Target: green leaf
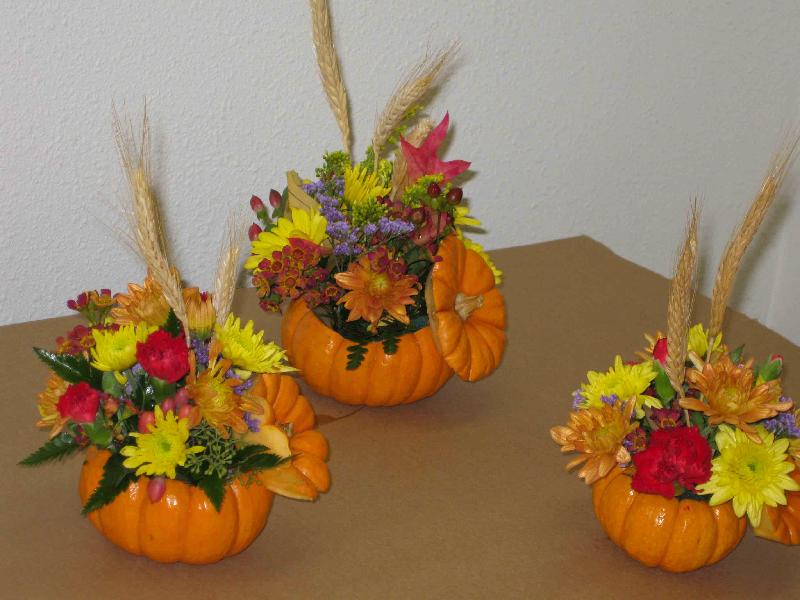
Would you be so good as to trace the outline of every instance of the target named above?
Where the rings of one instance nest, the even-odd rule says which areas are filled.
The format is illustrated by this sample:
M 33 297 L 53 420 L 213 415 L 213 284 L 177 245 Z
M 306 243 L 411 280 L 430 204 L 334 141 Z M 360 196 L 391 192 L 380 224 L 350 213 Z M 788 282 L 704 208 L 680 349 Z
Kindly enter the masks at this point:
M 742 357 L 744 349 L 744 345 L 743 344 L 729 353 L 730 360 L 734 363 L 739 363 Z
M 135 378 L 133 392 L 130 397 L 137 409 L 144 411 L 153 410 L 158 398 L 157 392 L 150 377 L 143 373 Z
M 394 355 L 397 351 L 399 342 L 399 338 L 394 336 L 383 340 L 382 346 L 384 352 L 388 355 Z
M 771 381 L 780 378 L 782 371 L 782 360 L 769 360 L 759 367 L 758 372 L 758 378 L 765 382 Z
M 172 309 L 170 309 L 167 319 L 166 323 L 161 328 L 168 333 L 173 337 L 179 337 L 183 331 L 182 325 L 180 321 L 177 317 Z
M 291 458 L 289 457 L 284 458 L 268 452 L 264 452 L 253 455 L 239 464 L 239 470 L 242 472 L 251 472 L 269 469 L 279 466 Z
M 110 395 L 117 397 L 121 396 L 124 387 L 118 382 L 114 373 L 109 371 L 110 372 L 102 372 L 102 391 Z
M 346 367 L 347 370 L 354 370 L 358 368 L 364 360 L 367 350 L 368 350 L 366 346 L 361 344 L 358 344 L 347 347 L 348 352 L 347 359 L 348 359 Z
M 60 354 L 40 348 L 34 348 L 34 351 L 41 360 L 46 364 L 60 377 L 68 383 L 73 383 L 86 382 L 91 386 L 99 391 L 103 391 L 102 382 L 103 377 L 102 372 L 96 369 L 90 365 L 86 358 L 81 355 Z
M 60 460 L 80 449 L 72 436 L 62 432 L 62 434 L 50 440 L 23 460 L 19 462 L 20 465 L 27 466 L 33 466 L 56 460 Z
M 96 417 L 95 423 L 87 423 L 83 425 L 83 430 L 91 442 L 95 445 L 102 448 L 107 448 L 112 440 L 112 432 L 108 427 L 105 420 L 101 414 Z
M 266 446 L 259 444 L 253 444 L 245 446 L 237 451 L 232 462 L 239 463 L 243 461 L 252 456 L 262 452 L 268 451 L 268 448 Z
M 221 510 L 221 506 L 224 498 L 225 488 L 223 479 L 215 475 L 207 475 L 198 481 L 198 485 L 205 493 L 218 512 Z
M 153 377 L 151 381 L 155 396 L 154 397 L 155 402 L 158 403 L 175 394 L 177 390 L 177 385 L 161 379 Z
M 657 361 L 654 361 L 658 369 L 658 373 L 654 381 L 657 393 L 660 399 L 666 403 L 670 402 L 674 397 L 676 392 L 672 386 L 666 373 Z
M 134 472 L 128 469 L 123 466 L 124 457 L 119 454 L 112 454 L 104 466 L 103 475 L 98 485 L 84 506 L 82 512 L 83 516 L 110 503 L 121 493 L 126 490 L 131 482 L 136 480 Z

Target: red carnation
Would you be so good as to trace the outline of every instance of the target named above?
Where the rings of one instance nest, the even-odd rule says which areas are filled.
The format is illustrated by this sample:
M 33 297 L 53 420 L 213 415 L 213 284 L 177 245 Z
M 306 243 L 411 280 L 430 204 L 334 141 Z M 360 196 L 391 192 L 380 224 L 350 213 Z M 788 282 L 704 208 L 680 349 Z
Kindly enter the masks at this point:
M 654 358 L 663 365 L 665 365 L 668 354 L 668 342 L 667 338 L 660 338 L 655 342 L 652 353 Z
M 66 391 L 59 399 L 57 404 L 57 408 L 61 417 L 67 417 L 78 423 L 94 422 L 100 402 L 105 395 L 93 388 L 87 382 L 81 382 L 69 386 Z
M 159 379 L 174 383 L 186 374 L 189 369 L 188 352 L 184 336 L 174 337 L 164 330 L 158 330 L 150 335 L 144 343 L 137 343 L 137 360 L 148 374 Z
M 632 456 L 637 470 L 632 479 L 632 488 L 638 492 L 656 494 L 672 499 L 676 494 L 676 485 L 694 493 L 695 486 L 707 482 L 711 474 L 711 448 L 707 440 L 701 435 L 696 427 L 676 427 L 652 431 L 649 445 L 645 450 Z

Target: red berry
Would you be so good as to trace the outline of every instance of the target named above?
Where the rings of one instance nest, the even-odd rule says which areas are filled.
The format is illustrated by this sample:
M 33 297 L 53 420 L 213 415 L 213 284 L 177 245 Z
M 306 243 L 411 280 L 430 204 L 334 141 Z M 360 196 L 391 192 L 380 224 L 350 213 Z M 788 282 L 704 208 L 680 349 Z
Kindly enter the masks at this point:
M 282 202 L 282 198 L 281 194 L 277 191 L 271 188 L 269 196 L 269 201 L 270 205 L 274 208 L 278 208 Z
M 138 425 L 138 432 L 144 434 L 149 433 L 148 425 L 155 423 L 155 415 L 153 411 L 144 411 L 139 414 Z
M 252 223 L 248 231 L 248 236 L 251 242 L 257 239 L 259 235 L 263 230 L 257 223 Z
M 178 409 L 178 413 L 177 415 L 179 419 L 188 418 L 192 410 L 192 406 L 188 404 L 184 404 Z
M 252 210 L 256 213 L 265 210 L 265 206 L 262 200 L 258 196 L 252 195 L 250 201 L 250 206 Z
M 438 197 L 441 193 L 441 187 L 435 181 L 429 184 L 427 190 L 427 194 L 432 198 Z
M 189 400 L 189 391 L 185 388 L 180 388 L 176 393 L 174 397 L 175 401 L 175 407 L 178 409 L 187 404 Z
M 161 404 L 161 408 L 164 414 L 174 410 L 176 405 L 176 401 L 173 397 L 169 397 L 163 400 Z
M 166 483 L 165 477 L 161 476 L 157 476 L 150 479 L 148 483 L 148 490 L 147 490 L 150 501 L 154 503 L 159 501 L 165 493 Z
M 453 187 L 447 194 L 446 198 L 449 203 L 456 205 L 460 203 L 463 197 L 463 192 L 462 188 L 458 187 Z

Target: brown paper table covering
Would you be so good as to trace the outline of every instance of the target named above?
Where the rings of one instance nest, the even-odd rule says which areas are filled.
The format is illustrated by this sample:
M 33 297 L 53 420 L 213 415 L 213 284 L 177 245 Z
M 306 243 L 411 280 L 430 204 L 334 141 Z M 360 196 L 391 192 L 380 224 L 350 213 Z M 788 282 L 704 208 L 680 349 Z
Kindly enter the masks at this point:
M 124 598 L 155 599 L 247 597 L 259 598 L 608 597 L 792 597 L 800 584 L 800 550 L 747 536 L 736 551 L 721 563 L 690 574 L 672 575 L 638 565 L 608 540 L 592 514 L 589 488 L 564 470 L 565 459 L 548 436 L 549 427 L 566 419 L 572 393 L 590 369 L 605 370 L 617 352 L 629 355 L 643 344 L 642 333 L 664 325 L 667 280 L 620 258 L 598 243 L 582 237 L 492 252 L 506 276 L 505 292 L 509 317 L 509 342 L 504 363 L 491 378 L 472 385 L 453 378 L 436 396 L 405 407 L 354 410 L 309 393 L 330 444 L 333 488 L 314 505 L 277 497 L 266 530 L 246 552 L 211 566 L 163 565 L 125 553 L 108 543 L 80 514 L 77 483 L 81 457 L 73 457 L 64 464 L 22 469 L 14 463 L 47 439 L 34 429 L 36 396 L 47 376 L 29 347 L 48 346 L 80 319 L 68 317 L 0 327 L 0 393 L 3 484 L 0 499 L 0 596 L 10 598 Z M 800 397 L 800 351 L 786 339 L 738 313 L 729 314 L 727 338 L 760 359 L 776 351 L 786 358 L 785 390 Z M 277 339 L 280 318 L 260 313 L 252 290 L 239 290 L 234 310 L 255 320 Z M 700 298 L 696 315 L 707 315 L 708 300 Z

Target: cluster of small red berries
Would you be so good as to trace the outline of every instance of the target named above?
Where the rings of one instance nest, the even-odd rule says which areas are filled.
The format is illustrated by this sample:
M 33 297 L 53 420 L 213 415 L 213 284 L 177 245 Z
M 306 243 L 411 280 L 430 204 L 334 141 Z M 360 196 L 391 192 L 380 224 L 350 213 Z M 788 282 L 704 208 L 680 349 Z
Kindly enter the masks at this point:
M 80 313 L 92 324 L 102 324 L 105 320 L 108 314 L 115 304 L 115 298 L 109 289 L 101 289 L 100 291 L 94 290 L 82 292 L 76 299 L 69 299 L 67 302 L 67 307 Z

